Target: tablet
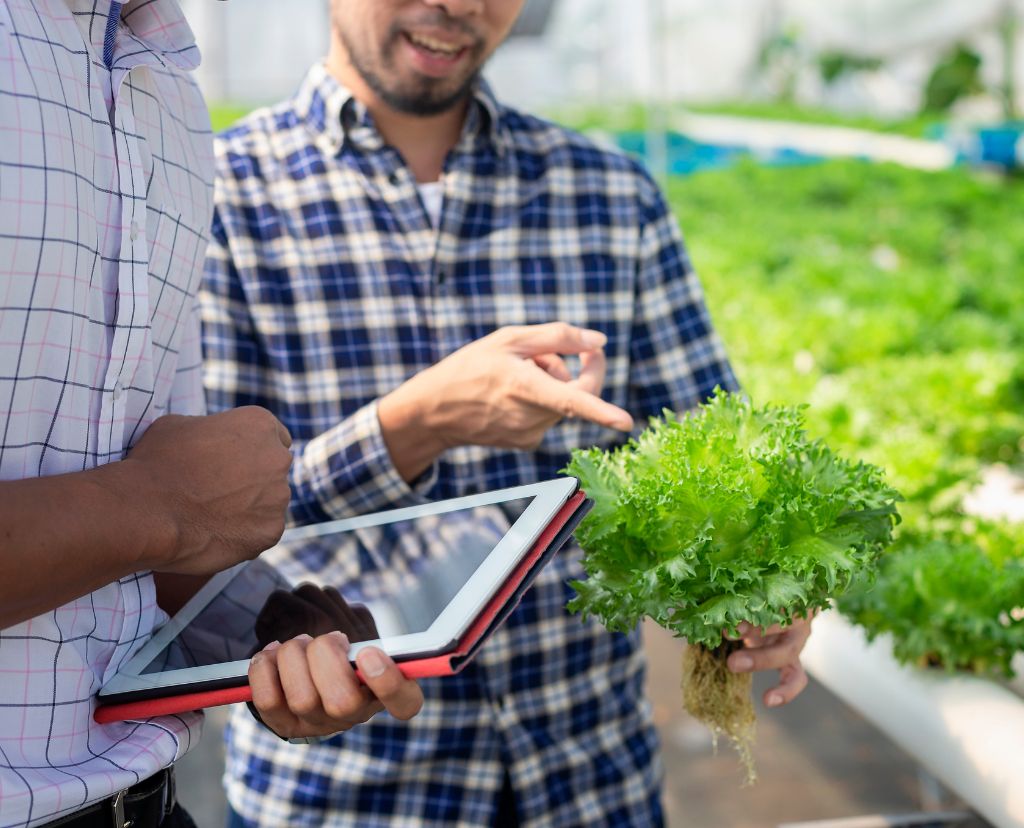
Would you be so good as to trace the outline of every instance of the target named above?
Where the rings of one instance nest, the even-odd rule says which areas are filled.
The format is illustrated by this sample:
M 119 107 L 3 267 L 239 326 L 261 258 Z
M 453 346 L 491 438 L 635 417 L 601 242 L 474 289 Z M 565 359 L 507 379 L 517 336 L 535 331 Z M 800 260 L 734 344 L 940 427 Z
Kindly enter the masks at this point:
M 247 699 L 249 658 L 270 640 L 285 640 L 306 631 L 313 636 L 337 627 L 349 631 L 351 661 L 364 646 L 377 646 L 389 654 L 409 676 L 452 673 L 462 665 L 448 656 L 468 657 L 499 620 L 507 616 L 544 561 L 563 544 L 582 515 L 584 499 L 576 479 L 569 477 L 289 530 L 277 545 L 257 558 L 215 575 L 100 689 L 97 721 L 128 718 L 108 706 L 148 700 L 192 696 L 183 703 L 149 707 L 150 715 L 196 708 L 197 694 L 234 688 L 237 692 L 203 697 L 215 704 Z M 347 616 L 347 626 L 330 626 L 340 616 Z M 353 636 L 351 629 L 364 630 L 364 636 Z

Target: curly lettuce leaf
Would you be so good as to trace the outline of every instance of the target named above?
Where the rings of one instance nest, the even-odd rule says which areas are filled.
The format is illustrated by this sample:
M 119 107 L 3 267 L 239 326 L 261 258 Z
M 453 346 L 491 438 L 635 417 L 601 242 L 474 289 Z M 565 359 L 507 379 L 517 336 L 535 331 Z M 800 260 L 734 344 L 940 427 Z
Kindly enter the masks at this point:
M 842 460 L 821 442 L 806 437 L 802 407 L 755 407 L 742 396 L 718 392 L 707 404 L 680 418 L 670 412 L 625 446 L 605 452 L 597 449 L 577 450 L 565 472 L 577 476 L 596 506 L 575 533 L 585 553 L 583 563 L 588 578 L 573 584 L 577 594 L 569 609 L 597 617 L 611 630 L 628 630 L 646 616 L 693 643 L 714 647 L 743 620 L 766 627 L 828 605 L 830 598 L 846 589 L 857 573 L 870 567 L 892 537 L 899 497 L 876 467 Z

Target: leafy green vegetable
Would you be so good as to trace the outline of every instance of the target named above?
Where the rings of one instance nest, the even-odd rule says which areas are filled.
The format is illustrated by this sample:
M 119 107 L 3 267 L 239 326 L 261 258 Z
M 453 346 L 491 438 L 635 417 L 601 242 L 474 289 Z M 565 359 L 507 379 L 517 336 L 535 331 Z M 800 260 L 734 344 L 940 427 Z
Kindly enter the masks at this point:
M 577 532 L 589 578 L 573 584 L 578 594 L 569 608 L 599 617 L 611 630 L 628 630 L 646 615 L 689 641 L 713 648 L 721 644 L 723 630 L 733 630 L 743 621 L 765 627 L 828 605 L 830 597 L 843 591 L 857 572 L 869 567 L 892 536 L 899 494 L 885 483 L 878 467 L 842 460 L 822 442 L 808 439 L 801 407 L 754 407 L 740 396 L 718 392 L 709 403 L 680 418 L 669 412 L 628 445 L 606 452 L 596 449 L 576 451 L 566 471 L 576 476 L 596 504 Z
M 883 556 L 875 584 L 858 584 L 839 600 L 840 609 L 866 630 L 870 639 L 886 633 L 892 634 L 894 656 L 903 662 L 967 670 L 978 673 L 1013 675 L 1011 661 L 1015 653 L 1024 650 L 1024 559 L 1020 551 L 1022 539 L 1006 535 L 994 527 L 987 527 L 980 539 L 950 536 L 917 538 L 903 545 L 897 554 Z

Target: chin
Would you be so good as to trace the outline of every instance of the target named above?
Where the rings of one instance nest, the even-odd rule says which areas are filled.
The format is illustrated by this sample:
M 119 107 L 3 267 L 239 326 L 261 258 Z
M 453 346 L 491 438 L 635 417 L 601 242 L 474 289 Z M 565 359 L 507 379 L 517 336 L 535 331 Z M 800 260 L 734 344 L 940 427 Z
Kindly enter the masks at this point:
M 468 97 L 476 76 L 472 77 L 458 84 L 446 83 L 442 88 L 433 83 L 418 83 L 406 85 L 399 89 L 390 90 L 381 96 L 391 107 L 407 114 L 426 116 L 439 115 L 459 105 Z

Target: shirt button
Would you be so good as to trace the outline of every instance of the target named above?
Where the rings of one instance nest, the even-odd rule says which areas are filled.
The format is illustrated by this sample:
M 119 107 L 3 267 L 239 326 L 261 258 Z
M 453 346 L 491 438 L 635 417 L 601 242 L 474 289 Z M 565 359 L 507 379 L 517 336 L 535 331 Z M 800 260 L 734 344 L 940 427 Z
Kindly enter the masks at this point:
M 397 186 L 400 181 L 400 177 L 397 171 L 392 171 L 388 176 L 389 183 L 393 186 Z
M 120 380 L 115 382 L 112 391 L 112 398 L 117 401 L 123 394 L 124 388 Z
M 140 231 L 138 223 L 134 221 L 132 221 L 129 228 L 129 235 L 132 242 L 136 241 L 140 235 Z

